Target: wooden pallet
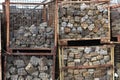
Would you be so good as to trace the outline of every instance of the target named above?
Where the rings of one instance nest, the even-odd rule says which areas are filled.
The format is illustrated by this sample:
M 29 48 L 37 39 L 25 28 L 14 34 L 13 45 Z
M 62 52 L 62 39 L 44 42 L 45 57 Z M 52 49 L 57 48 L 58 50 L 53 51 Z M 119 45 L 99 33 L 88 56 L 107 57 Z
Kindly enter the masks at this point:
M 60 75 L 60 80 L 64 80 L 64 71 L 68 69 L 87 69 L 98 68 L 102 68 L 113 67 L 111 68 L 113 72 L 111 72 L 114 73 L 114 46 L 112 45 L 106 45 L 104 46 L 111 47 L 111 63 L 109 64 L 100 65 L 86 66 L 65 66 L 64 63 L 64 58 L 63 60 L 64 56 L 63 57 L 64 53 L 62 52 L 64 52 L 64 48 L 78 48 L 78 45 L 77 47 L 75 46 L 65 46 L 59 47 L 59 61 Z M 114 78 L 114 74 L 113 74 L 113 78 Z M 79 46 L 79 48 L 80 48 L 80 47 Z

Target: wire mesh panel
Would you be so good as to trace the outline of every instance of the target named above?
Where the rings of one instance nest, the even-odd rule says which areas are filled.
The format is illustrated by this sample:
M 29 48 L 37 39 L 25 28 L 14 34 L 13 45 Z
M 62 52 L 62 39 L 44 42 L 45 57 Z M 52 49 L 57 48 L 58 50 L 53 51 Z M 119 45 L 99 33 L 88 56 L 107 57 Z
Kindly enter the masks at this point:
M 69 2 L 61 2 L 61 4 L 59 4 L 59 11 L 58 9 L 59 15 L 59 38 L 61 39 L 78 40 L 95 39 L 99 39 L 103 38 L 110 39 L 110 27 L 109 22 L 110 24 L 109 17 L 109 8 L 107 8 L 108 4 L 109 3 L 105 3 L 101 2 L 99 3 L 79 1 L 74 2 L 76 1 L 71 2 L 73 1 Z
M 110 68 L 97 68 L 83 69 L 68 69 L 64 70 L 62 75 L 63 75 L 62 79 L 60 80 L 113 80 L 113 69 L 109 67 Z
M 52 0 L 10 0 L 10 2 L 22 3 L 20 2 L 25 3 L 35 3 L 48 2 Z
M 5 69 L 6 67 L 5 71 L 6 69 L 5 73 L 5 77 L 4 75 L 5 80 L 54 80 L 54 61 L 53 56 L 27 56 L 23 55 L 25 56 L 7 56 L 6 59 L 6 64 L 5 64 L 6 66 Z
M 62 55 L 62 67 L 75 67 L 84 66 L 82 67 L 86 66 L 90 66 L 88 67 L 93 66 L 110 64 L 112 65 L 114 64 L 114 60 L 113 56 L 114 54 L 113 49 L 115 48 L 111 46 L 107 46 L 108 45 L 104 46 L 94 46 L 78 47 L 67 47 L 67 46 L 62 48 L 61 57 Z
M 120 8 L 114 8 L 116 9 L 111 9 L 111 20 L 112 24 L 111 22 L 112 32 L 112 37 L 118 37 L 116 36 L 120 35 Z
M 10 3 L 10 17 L 9 15 L 10 24 L 9 33 L 11 33 L 7 36 L 11 36 L 8 38 L 10 39 L 8 44 L 9 44 L 10 49 L 11 48 L 50 48 L 54 47 L 55 43 L 54 45 L 55 39 L 55 34 L 54 27 L 55 29 L 54 22 L 54 3 L 52 2 L 48 4 L 42 4 L 44 5 L 38 4 L 24 4 Z

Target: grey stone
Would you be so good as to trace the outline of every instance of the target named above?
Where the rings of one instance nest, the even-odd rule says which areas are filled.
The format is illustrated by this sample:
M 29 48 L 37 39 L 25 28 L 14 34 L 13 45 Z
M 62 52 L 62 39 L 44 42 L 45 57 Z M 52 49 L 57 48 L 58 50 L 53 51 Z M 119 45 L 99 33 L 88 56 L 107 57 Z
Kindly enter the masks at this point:
M 6 72 L 6 77 L 8 80 L 11 76 L 9 72 Z
M 68 23 L 67 26 L 68 27 L 72 28 L 73 26 L 73 24 L 72 23 Z
M 44 22 L 40 24 L 40 27 L 47 27 L 47 22 Z
M 24 67 L 25 67 L 25 64 L 23 60 L 15 60 L 14 63 L 15 66 L 16 64 L 17 68 Z
M 91 32 L 95 27 L 94 24 L 90 24 L 92 25 L 88 26 L 88 28 Z
M 39 71 L 47 71 L 48 70 L 48 66 L 40 66 L 38 67 Z
M 89 53 L 93 50 L 89 47 L 86 47 L 84 51 L 84 52 L 88 54 Z
M 16 74 L 16 68 L 15 67 L 11 67 L 9 70 L 10 73 L 12 74 Z
M 72 28 L 71 32 L 74 33 L 76 33 L 76 28 Z
M 79 22 L 80 21 L 80 17 L 79 16 L 75 16 L 75 22 Z
M 33 80 L 33 78 L 31 76 L 27 76 L 25 80 Z
M 23 76 L 19 76 L 18 80 L 25 80 Z
M 88 13 L 88 15 L 93 16 L 94 15 L 94 11 L 93 10 L 89 10 Z
M 33 78 L 33 80 L 43 80 L 40 78 Z
M 78 27 L 77 30 L 78 33 L 81 33 L 83 29 L 80 27 Z
M 105 50 L 101 49 L 100 52 L 101 55 L 105 55 L 108 54 L 107 50 Z
M 102 64 L 105 64 L 105 61 L 104 60 L 100 60 L 101 65 Z
M 37 70 L 35 73 L 34 71 L 31 75 L 35 77 L 37 77 L 39 73 Z
M 106 56 L 104 56 L 104 61 L 106 61 L 106 62 L 110 61 L 110 56 L 108 55 Z
M 80 9 L 82 10 L 84 10 L 89 7 L 84 3 L 82 4 L 81 3 Z
M 62 27 L 66 27 L 67 25 L 67 23 L 66 22 L 62 22 L 61 25 Z
M 47 30 L 46 31 L 47 33 L 52 31 L 53 29 L 49 27 L 45 29 Z
M 49 66 L 52 66 L 53 65 L 53 61 L 54 60 L 50 59 L 47 61 Z
M 30 60 L 30 62 L 32 65 L 37 66 L 39 63 L 40 59 L 34 56 L 32 56 Z
M 9 80 L 18 80 L 18 75 L 11 75 L 11 79 Z
M 18 71 L 18 75 L 27 75 L 27 73 L 24 68 L 19 68 Z
M 48 78 L 50 76 L 46 73 L 43 72 L 39 74 L 39 77 L 42 78 Z
M 36 34 L 38 34 L 38 29 L 35 25 L 31 25 L 29 29 L 31 33 Z
M 94 60 L 93 65 L 100 65 L 100 62 L 99 61 L 95 61 Z

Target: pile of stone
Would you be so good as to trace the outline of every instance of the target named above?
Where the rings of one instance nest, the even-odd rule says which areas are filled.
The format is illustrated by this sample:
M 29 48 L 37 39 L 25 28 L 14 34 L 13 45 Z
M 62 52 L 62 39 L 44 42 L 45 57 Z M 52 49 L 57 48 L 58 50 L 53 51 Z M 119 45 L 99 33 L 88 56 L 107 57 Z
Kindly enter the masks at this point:
M 112 9 L 111 12 L 111 22 L 112 32 L 112 36 L 115 37 L 118 35 L 120 35 L 120 8 L 116 8 L 118 9 Z
M 47 25 L 47 22 L 45 22 L 41 23 L 39 26 L 35 26 L 34 24 L 30 26 L 20 26 L 17 30 L 13 30 L 13 32 L 11 36 L 9 37 L 11 38 L 10 41 L 10 47 L 15 48 L 50 48 L 54 46 L 54 27 L 51 27 Z
M 53 71 L 52 73 L 53 69 L 53 61 L 52 59 L 47 57 L 43 57 L 29 56 L 30 57 L 26 56 L 18 56 L 20 57 L 16 56 L 10 56 L 12 57 L 8 57 L 7 60 L 7 64 L 6 68 L 7 66 L 6 73 L 6 80 L 53 80 L 52 78 L 53 74 L 52 76 Z
M 108 23 L 109 25 L 108 14 L 108 9 L 104 7 L 108 5 L 107 4 L 97 3 L 99 4 L 94 3 L 96 4 L 90 3 L 92 4 L 83 3 L 79 4 L 75 3 L 77 4 L 67 4 L 60 6 L 59 11 L 59 31 L 60 39 L 71 39 L 75 38 L 73 39 L 90 38 L 94 38 L 109 37 L 108 32 L 109 34 L 109 30 Z
M 98 68 L 100 69 L 69 69 L 64 72 L 64 80 L 113 80 L 113 76 L 112 73 L 113 75 L 112 71 L 113 73 L 112 69 L 102 68 Z
M 64 48 L 63 51 L 64 51 L 63 53 L 64 65 L 67 66 L 88 66 L 101 65 L 108 64 L 112 64 L 112 61 L 111 56 L 112 58 L 111 54 L 111 50 L 110 47 L 105 46 L 107 47 L 99 46 L 91 46 L 89 47 L 84 47 L 70 48 Z

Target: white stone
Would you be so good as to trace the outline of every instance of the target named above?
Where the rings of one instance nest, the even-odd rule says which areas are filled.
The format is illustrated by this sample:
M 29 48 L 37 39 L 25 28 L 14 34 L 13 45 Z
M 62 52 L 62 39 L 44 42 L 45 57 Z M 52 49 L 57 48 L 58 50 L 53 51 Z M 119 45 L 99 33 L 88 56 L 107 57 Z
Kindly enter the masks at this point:
M 84 10 L 89 7 L 84 3 L 82 4 L 81 3 L 80 9 L 82 10 Z
M 73 26 L 73 24 L 69 23 L 68 22 L 67 27 L 68 27 L 72 28 Z
M 84 51 L 84 52 L 88 54 L 89 53 L 90 53 L 92 49 L 90 47 L 86 47 Z
M 67 25 L 67 23 L 66 22 L 62 22 L 61 25 L 62 27 L 66 27 Z
M 80 62 L 80 59 L 74 59 L 74 62 Z
M 101 80 L 98 78 L 94 78 L 94 80 Z
M 91 32 L 95 27 L 94 24 L 90 24 L 92 25 L 88 26 L 88 28 Z

